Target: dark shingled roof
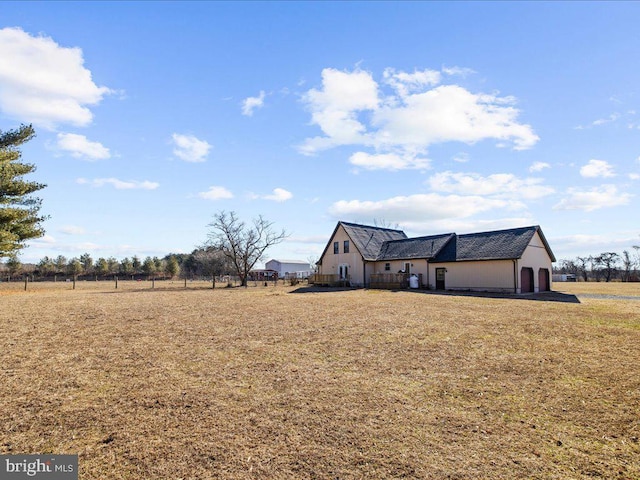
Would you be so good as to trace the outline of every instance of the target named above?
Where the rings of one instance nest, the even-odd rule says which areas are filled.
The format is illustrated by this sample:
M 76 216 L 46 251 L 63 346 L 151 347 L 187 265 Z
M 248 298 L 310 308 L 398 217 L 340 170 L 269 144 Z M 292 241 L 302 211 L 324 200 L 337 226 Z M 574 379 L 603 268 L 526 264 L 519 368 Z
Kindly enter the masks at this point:
M 539 226 L 526 227 L 504 230 L 460 235 L 456 235 L 439 253 L 431 263 L 480 260 L 514 259 L 521 258 L 525 250 L 535 233 L 538 232 L 552 260 L 556 260 Z
M 430 259 L 437 255 L 440 250 L 456 235 L 454 233 L 421 237 L 385 242 L 382 246 L 378 256 L 378 260 L 392 260 L 405 259 L 426 258 Z
M 466 261 L 520 259 L 537 231 L 552 261 L 556 260 L 539 226 L 533 226 L 502 230 L 460 235 L 453 233 L 413 238 L 407 238 L 406 234 L 400 230 L 342 222 L 338 223 L 331 238 L 341 225 L 365 261 L 377 261 L 425 258 L 432 263 Z M 323 255 L 329 247 L 328 244 Z
M 338 223 L 342 226 L 366 261 L 372 261 L 376 260 L 383 244 L 388 241 L 408 239 L 406 235 L 403 231 L 399 230 L 341 222 Z

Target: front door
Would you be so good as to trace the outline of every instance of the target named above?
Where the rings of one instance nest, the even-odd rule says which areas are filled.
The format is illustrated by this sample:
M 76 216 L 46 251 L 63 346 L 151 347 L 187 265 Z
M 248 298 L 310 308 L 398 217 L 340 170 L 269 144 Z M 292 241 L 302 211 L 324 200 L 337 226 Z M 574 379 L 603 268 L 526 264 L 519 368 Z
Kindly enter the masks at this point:
M 349 266 L 346 264 L 343 264 L 339 265 L 339 277 L 341 281 L 345 281 L 349 279 Z
M 444 268 L 436 268 L 436 290 L 445 290 L 445 275 L 446 269 Z

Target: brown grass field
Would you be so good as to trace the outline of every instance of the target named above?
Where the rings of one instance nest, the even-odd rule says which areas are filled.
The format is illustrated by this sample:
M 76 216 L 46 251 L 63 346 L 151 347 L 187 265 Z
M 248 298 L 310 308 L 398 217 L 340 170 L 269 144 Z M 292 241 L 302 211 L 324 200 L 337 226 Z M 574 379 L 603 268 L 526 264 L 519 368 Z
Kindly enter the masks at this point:
M 511 298 L 371 290 L 317 291 L 296 287 L 207 288 L 207 284 L 156 283 L 155 290 L 146 282 L 120 282 L 117 291 L 112 283 L 82 282 L 75 288 L 62 282 L 43 284 L 0 284 L 0 453 L 78 453 L 81 479 L 374 479 L 397 478 L 444 479 L 640 479 L 640 284 L 553 284 L 557 293 Z

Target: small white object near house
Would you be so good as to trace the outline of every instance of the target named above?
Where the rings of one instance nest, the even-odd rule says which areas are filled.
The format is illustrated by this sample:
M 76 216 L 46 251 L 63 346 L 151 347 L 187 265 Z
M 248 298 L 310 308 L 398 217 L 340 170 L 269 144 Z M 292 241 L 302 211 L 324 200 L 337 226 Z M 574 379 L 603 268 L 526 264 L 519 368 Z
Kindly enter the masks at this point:
M 419 288 L 419 278 L 418 276 L 414 274 L 409 279 L 409 285 L 411 289 L 415 289 Z

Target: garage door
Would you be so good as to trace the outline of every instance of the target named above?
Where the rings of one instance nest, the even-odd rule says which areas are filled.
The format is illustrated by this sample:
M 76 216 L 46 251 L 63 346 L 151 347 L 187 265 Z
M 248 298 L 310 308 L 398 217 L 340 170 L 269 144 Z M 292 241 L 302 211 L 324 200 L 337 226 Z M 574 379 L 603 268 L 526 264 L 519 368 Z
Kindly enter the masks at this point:
M 550 289 L 549 275 L 549 271 L 550 270 L 541 268 L 538 272 L 538 277 L 539 291 L 549 291 Z
M 521 268 L 521 293 L 529 293 L 534 292 L 534 273 L 532 268 L 526 267 Z

